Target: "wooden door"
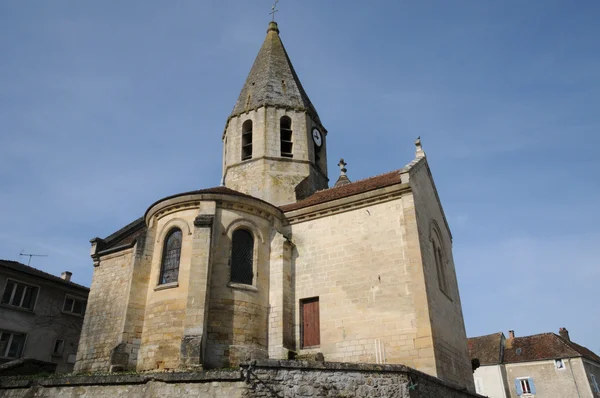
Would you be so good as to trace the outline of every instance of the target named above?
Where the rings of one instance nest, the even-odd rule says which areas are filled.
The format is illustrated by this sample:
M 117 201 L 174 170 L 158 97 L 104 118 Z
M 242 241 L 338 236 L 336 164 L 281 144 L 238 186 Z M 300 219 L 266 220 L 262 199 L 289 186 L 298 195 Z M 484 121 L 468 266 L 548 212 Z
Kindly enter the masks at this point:
M 319 307 L 319 299 L 318 298 L 305 299 L 301 301 L 302 313 L 302 347 L 305 348 L 320 345 L 320 330 Z

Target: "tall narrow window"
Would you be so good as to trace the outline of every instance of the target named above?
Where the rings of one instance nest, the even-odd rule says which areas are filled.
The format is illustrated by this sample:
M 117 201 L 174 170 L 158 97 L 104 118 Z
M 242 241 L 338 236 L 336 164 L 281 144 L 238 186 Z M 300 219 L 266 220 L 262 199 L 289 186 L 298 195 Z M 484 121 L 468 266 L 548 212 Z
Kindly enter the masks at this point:
M 289 158 L 293 157 L 293 144 L 292 139 L 291 120 L 288 116 L 283 116 L 280 120 L 280 131 L 281 153 L 281 157 L 289 157 Z
M 6 331 L 0 330 L 0 357 L 7 358 L 20 358 L 22 353 L 25 341 L 25 334 L 17 333 Z
M 242 126 L 242 160 L 247 160 L 252 158 L 252 120 L 246 120 Z
M 162 284 L 170 283 L 178 281 L 178 275 L 182 241 L 182 233 L 180 229 L 176 228 L 169 232 L 165 239 L 162 256 L 161 269 L 159 283 Z
M 316 298 L 312 298 L 300 300 L 301 314 L 301 334 L 302 348 L 314 347 L 320 345 L 320 326 L 319 303 L 319 299 L 317 296 Z
M 447 278 L 447 272 L 446 265 L 444 259 L 444 252 L 442 248 L 441 240 L 441 236 L 436 226 L 433 226 L 431 233 L 431 238 L 433 253 L 438 279 L 439 288 L 447 295 L 449 294 Z
M 253 279 L 254 236 L 248 231 L 243 229 L 239 229 L 233 232 L 232 239 L 231 272 L 231 282 L 252 285 Z
M 443 291 L 447 293 L 448 292 L 447 283 L 446 272 L 443 260 L 443 256 L 441 248 L 438 246 L 436 249 L 436 259 L 437 271 L 439 276 L 440 282 L 439 280 L 440 287 Z

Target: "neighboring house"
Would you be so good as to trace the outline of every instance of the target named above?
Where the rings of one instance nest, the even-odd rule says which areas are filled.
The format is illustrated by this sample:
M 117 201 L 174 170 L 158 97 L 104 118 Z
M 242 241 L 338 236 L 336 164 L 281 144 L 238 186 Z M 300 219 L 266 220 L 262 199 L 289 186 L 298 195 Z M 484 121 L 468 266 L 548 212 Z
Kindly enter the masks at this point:
M 89 289 L 70 281 L 71 272 L 64 272 L 60 278 L 15 261 L 0 260 L 0 364 L 20 358 L 33 358 L 57 363 L 56 372 L 69 372 L 73 369 L 87 301 Z
M 452 237 L 420 139 L 416 143 L 415 158 L 396 170 L 351 183 L 342 159 L 339 178 L 330 188 L 327 167 L 328 133 L 300 82 L 281 40 L 276 22 L 270 22 L 265 39 L 223 131 L 203 131 L 206 137 L 223 137 L 222 186 L 171 195 L 140 211 L 141 218 L 105 238 L 92 239 L 93 280 L 77 358 L 76 371 L 138 370 L 233 367 L 252 358 L 287 359 L 289 355 L 314 356 L 321 352 L 327 361 L 403 364 L 456 384 L 474 389 L 459 291 L 452 252 Z M 197 156 L 198 149 L 181 144 L 182 156 Z M 187 171 L 192 178 L 200 171 Z
M 600 357 L 590 350 L 571 341 L 567 329 L 561 327 L 559 334 L 547 333 L 521 337 L 514 337 L 514 331 L 510 331 L 508 339 L 501 333 L 469 338 L 469 352 L 472 359 L 478 359 L 481 366 L 474 371 L 476 391 L 491 398 L 526 397 L 550 398 L 559 397 L 600 397 Z

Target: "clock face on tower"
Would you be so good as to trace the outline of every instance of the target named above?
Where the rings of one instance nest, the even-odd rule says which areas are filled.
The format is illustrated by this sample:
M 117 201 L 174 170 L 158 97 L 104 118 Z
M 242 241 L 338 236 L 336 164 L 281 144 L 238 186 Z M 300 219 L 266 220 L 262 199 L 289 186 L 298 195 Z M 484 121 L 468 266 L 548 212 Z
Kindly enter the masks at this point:
M 312 131 L 312 137 L 314 141 L 315 144 L 319 147 L 321 147 L 322 143 L 322 136 L 320 131 L 316 128 L 315 127 Z

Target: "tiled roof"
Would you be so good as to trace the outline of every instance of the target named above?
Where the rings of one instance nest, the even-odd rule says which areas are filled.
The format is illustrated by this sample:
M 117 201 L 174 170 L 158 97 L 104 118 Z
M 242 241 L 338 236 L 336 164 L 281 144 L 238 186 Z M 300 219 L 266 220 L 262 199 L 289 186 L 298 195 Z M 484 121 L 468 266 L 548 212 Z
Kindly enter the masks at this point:
M 528 362 L 553 359 L 583 357 L 600 364 L 600 357 L 590 350 L 571 341 L 567 340 L 556 334 L 552 333 L 544 333 L 533 335 L 506 339 L 503 355 L 502 363 L 509 363 Z M 493 352 L 498 352 L 500 342 L 499 337 L 501 333 L 471 338 L 468 341 L 470 358 L 479 358 L 482 365 L 500 363 Z
M 262 106 L 275 106 L 290 109 L 294 109 L 308 112 L 316 122 L 320 122 L 315 109 L 303 88 L 279 36 L 279 30 L 276 22 L 271 22 L 267 31 L 267 35 L 259 51 L 230 117 L 232 117 Z
M 32 267 L 15 261 L 7 260 L 0 260 L 0 266 L 14 271 L 21 272 L 34 276 L 55 282 L 68 286 L 76 288 L 83 289 L 89 292 L 89 288 L 85 286 L 77 284 L 73 282 L 67 281 L 57 276 L 53 275 Z
M 507 339 L 506 346 L 504 354 L 505 362 L 525 362 L 541 360 L 581 356 L 581 354 L 570 346 L 560 337 L 552 333 L 544 333 L 535 335 L 520 337 L 516 337 L 513 339 Z
M 481 365 L 487 365 L 500 364 L 502 360 L 501 353 L 502 332 L 498 333 L 476 337 L 468 339 L 468 345 L 469 355 L 471 359 L 478 358 Z
M 319 191 L 304 199 L 294 203 L 286 205 L 280 207 L 284 212 L 288 212 L 310 206 L 327 202 L 346 197 L 397 184 L 401 183 L 401 178 L 400 171 L 405 169 L 400 169 L 391 172 L 335 187 Z

